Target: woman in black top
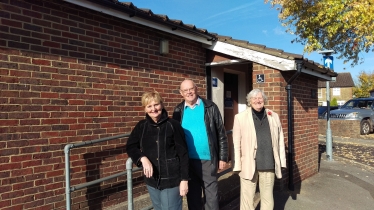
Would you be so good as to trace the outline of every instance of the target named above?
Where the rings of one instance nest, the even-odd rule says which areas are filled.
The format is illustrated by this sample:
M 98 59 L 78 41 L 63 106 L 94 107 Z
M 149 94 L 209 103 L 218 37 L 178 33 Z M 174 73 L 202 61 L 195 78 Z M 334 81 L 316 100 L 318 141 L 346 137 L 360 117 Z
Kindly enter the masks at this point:
M 143 168 L 146 186 L 150 194 L 154 209 L 159 210 L 182 210 L 182 196 L 186 195 L 188 191 L 188 155 L 186 142 L 184 132 L 179 122 L 169 118 L 167 113 L 163 106 L 163 101 L 158 92 L 145 92 L 142 97 L 142 104 L 145 108 L 146 118 L 138 122 L 131 134 L 128 140 L 126 149 L 128 154 L 136 165 Z

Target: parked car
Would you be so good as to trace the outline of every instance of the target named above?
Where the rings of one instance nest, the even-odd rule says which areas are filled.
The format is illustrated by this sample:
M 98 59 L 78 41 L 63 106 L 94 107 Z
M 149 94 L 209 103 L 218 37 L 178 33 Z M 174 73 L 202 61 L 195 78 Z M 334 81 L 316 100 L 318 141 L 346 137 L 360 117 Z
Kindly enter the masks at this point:
M 362 135 L 366 135 L 373 131 L 374 119 L 374 98 L 356 98 L 348 101 L 339 109 L 331 111 L 330 112 L 330 119 L 335 120 L 359 120 L 360 122 L 360 134 Z
M 319 106 L 318 109 L 318 118 L 321 119 L 325 118 L 327 116 L 325 116 L 327 112 L 327 106 Z M 330 106 L 330 112 L 333 110 L 341 108 L 338 106 Z

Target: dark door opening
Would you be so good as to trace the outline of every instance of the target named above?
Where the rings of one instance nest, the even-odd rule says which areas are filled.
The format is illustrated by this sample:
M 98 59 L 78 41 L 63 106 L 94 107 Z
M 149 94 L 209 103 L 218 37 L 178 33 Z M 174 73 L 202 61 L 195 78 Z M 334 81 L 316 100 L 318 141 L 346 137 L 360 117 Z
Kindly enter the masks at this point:
M 234 118 L 235 116 L 238 112 L 238 74 L 224 73 L 224 122 L 225 128 L 227 131 L 232 129 L 233 128 Z M 229 159 L 231 160 L 233 153 L 232 155 L 233 149 L 233 142 L 232 135 L 228 135 L 229 147 Z

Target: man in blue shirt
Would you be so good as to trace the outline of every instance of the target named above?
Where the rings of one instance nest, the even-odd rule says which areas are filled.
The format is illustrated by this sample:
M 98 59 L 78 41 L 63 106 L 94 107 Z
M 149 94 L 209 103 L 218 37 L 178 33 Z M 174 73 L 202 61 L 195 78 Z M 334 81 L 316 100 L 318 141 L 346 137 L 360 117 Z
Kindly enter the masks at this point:
M 188 205 L 189 209 L 198 210 L 204 209 L 209 210 L 218 210 L 219 208 L 217 177 L 217 171 L 224 168 L 228 159 L 228 145 L 226 133 L 221 115 L 217 106 L 214 102 L 201 98 L 197 95 L 197 87 L 192 80 L 187 79 L 182 82 L 180 86 L 180 92 L 185 100 L 175 107 L 173 118 L 179 121 L 183 128 L 185 133 L 190 161 L 189 171 L 191 180 L 188 182 L 189 188 L 187 195 Z M 204 196 L 203 201 L 201 198 L 202 192 Z

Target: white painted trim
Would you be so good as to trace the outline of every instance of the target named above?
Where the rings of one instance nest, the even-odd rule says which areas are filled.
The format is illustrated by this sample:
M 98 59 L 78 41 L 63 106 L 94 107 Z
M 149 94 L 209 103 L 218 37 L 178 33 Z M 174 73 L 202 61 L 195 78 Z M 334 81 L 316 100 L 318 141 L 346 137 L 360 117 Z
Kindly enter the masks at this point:
M 169 27 L 162 24 L 160 24 L 140 18 L 135 16 L 131 18 L 128 14 L 112 9 L 108 8 L 104 6 L 93 3 L 86 0 L 64 0 L 64 1 L 77 5 L 102 13 L 112 16 L 120 18 L 125 20 L 143 25 L 152 28 L 182 37 L 202 43 L 208 45 L 212 45 L 212 41 L 208 41 L 206 37 L 199 36 L 180 30 L 172 30 L 170 26 Z
M 235 60 L 226 60 L 218 62 L 205 63 L 205 66 L 218 66 L 229 65 L 242 63 L 246 62 L 250 62 L 250 61 L 242 59 L 239 59 Z
M 209 46 L 202 46 L 213 51 L 218 52 L 236 57 L 247 60 L 276 69 L 284 71 L 292 70 L 296 70 L 296 64 L 294 60 L 292 60 L 281 58 L 275 56 L 260 52 L 241 47 L 226 43 L 218 41 Z
M 302 68 L 301 73 L 303 73 L 318 77 L 319 78 L 325 79 L 329 81 L 333 80 L 332 79 L 332 77 L 326 74 L 324 74 L 314 71 L 308 69 Z

